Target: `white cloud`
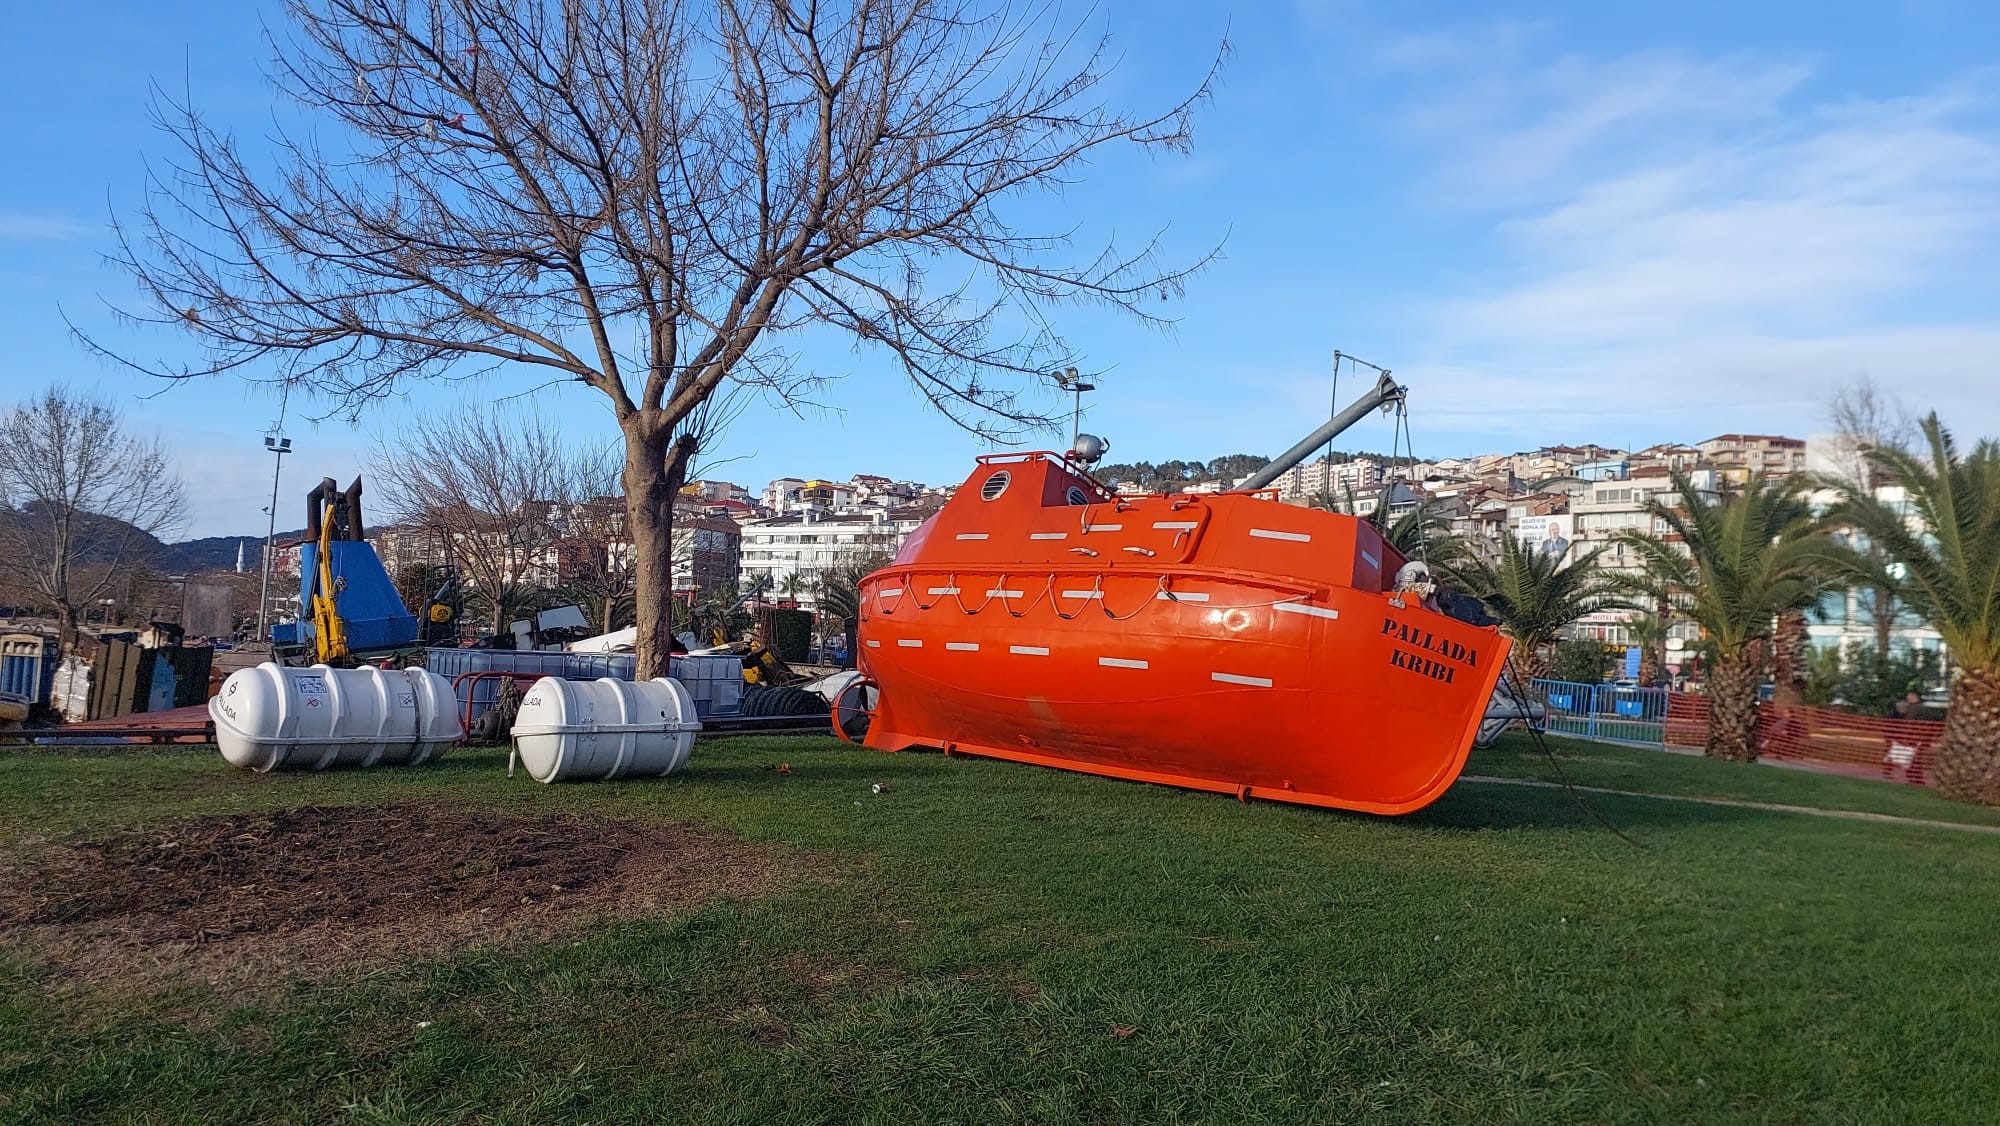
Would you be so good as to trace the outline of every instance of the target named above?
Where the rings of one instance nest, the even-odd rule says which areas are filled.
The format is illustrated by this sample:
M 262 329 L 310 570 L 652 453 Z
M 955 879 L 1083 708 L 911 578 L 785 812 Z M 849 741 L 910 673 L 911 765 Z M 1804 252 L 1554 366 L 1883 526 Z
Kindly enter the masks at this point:
M 1458 208 L 1489 219 L 1500 266 L 1472 287 L 1434 302 L 1436 402 L 1490 401 L 1496 387 L 1531 417 L 1553 411 L 1610 426 L 1680 421 L 1687 433 L 1755 426 L 1802 432 L 1816 429 L 1834 383 L 1867 372 L 1968 431 L 2000 433 L 2000 280 L 1988 267 L 2000 234 L 2000 134 L 1990 73 L 1897 99 L 1811 98 L 1812 73 L 1795 58 L 1652 53 L 1605 61 L 1564 58 L 1536 67 L 1503 59 L 1486 69 L 1435 74 L 1419 119 Z M 1492 432 L 1514 423 L 1488 416 L 1482 428 Z M 1468 415 L 1447 428 L 1472 428 Z
M 0 240 L 11 241 L 50 240 L 65 240 L 78 238 L 90 233 L 91 227 L 87 224 L 66 216 L 33 214 L 14 212 L 0 212 Z
M 1827 403 L 1835 386 L 1866 375 L 1896 391 L 1914 411 L 1938 410 L 1963 435 L 2000 433 L 2000 325 L 1959 327 L 1880 329 L 1799 338 L 1745 333 L 1682 341 L 1648 351 L 1617 348 L 1550 350 L 1468 364 L 1424 364 L 1410 368 L 1414 408 L 1428 430 L 1507 435 L 1531 444 L 1554 440 L 1698 440 L 1729 429 L 1767 430 L 1804 435 L 1825 430 Z
M 1677 50 L 1649 50 L 1606 59 L 1569 54 L 1542 63 L 1531 60 L 1545 29 L 1530 26 L 1512 26 L 1475 33 L 1444 33 L 1390 45 L 1384 56 L 1393 71 L 1416 78 L 1422 88 L 1400 118 L 1414 139 L 1436 145 L 1448 154 L 1443 163 L 1451 190 L 1475 189 L 1483 201 L 1509 200 L 1569 180 L 1582 164 L 1614 159 L 1642 161 L 1727 133 L 1762 127 L 1778 119 L 1784 101 L 1814 74 L 1810 60 L 1797 56 L 1762 58 L 1736 54 L 1707 59 Z

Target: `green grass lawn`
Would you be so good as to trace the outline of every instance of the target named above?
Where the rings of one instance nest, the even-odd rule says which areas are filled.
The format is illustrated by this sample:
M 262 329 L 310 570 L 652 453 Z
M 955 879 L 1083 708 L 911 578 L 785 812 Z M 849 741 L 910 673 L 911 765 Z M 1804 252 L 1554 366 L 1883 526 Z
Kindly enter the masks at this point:
M 1462 783 L 1426 812 L 1395 820 L 1253 803 L 993 762 L 859 751 L 817 737 L 704 741 L 685 775 L 647 782 L 553 788 L 504 777 L 502 752 L 457 752 L 434 769 L 259 777 L 231 772 L 212 751 L 42 752 L 0 755 L 0 856 L 21 859 L 49 839 L 135 828 L 190 814 L 431 798 L 502 808 L 693 822 L 778 844 L 812 873 L 773 896 L 721 900 L 681 917 L 634 918 L 547 943 L 426 952 L 403 964 L 244 995 L 186 985 L 116 997 L 64 989 L 20 951 L 0 952 L 0 1121 L 880 1121 L 1992 1121 L 2000 1104 L 2000 836 L 1613 796 L 1588 799 L 1645 847 L 1620 842 L 1560 790 Z M 1907 788 L 1557 741 L 1576 783 L 1993 823 L 1999 819 Z M 1466 773 L 1542 778 L 1547 766 L 1525 741 L 1476 754 Z

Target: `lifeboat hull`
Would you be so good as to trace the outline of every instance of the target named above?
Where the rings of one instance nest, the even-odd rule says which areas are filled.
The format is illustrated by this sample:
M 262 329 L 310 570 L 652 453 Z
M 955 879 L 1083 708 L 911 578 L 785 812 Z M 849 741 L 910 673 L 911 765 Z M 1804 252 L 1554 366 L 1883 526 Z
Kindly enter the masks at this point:
M 1410 813 L 1434 800 L 1458 777 L 1508 653 L 1504 637 L 1426 608 L 1416 595 L 1381 588 L 1402 560 L 1363 522 L 1250 494 L 1115 498 L 1091 481 L 1079 504 L 1079 473 L 1051 455 L 990 459 L 888 567 L 863 583 L 860 666 L 879 689 L 865 743 L 883 751 L 930 747 L 1154 783 L 1380 814 Z M 984 482 L 999 466 L 1010 472 L 998 496 Z M 1012 508 L 998 502 L 1021 488 Z

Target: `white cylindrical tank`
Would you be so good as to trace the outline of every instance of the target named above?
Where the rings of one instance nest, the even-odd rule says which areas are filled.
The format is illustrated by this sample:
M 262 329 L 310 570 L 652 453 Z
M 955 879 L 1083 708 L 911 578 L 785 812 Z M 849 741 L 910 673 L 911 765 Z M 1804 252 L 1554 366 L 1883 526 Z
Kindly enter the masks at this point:
M 233 765 L 265 772 L 281 768 L 325 769 L 344 766 L 417 765 L 438 757 L 463 734 L 456 699 L 449 680 L 423 669 L 384 670 L 376 668 L 336 669 L 323 665 L 297 669 L 268 662 L 231 674 L 208 705 L 221 754 Z
M 609 678 L 577 682 L 548 676 L 535 683 L 526 694 L 512 730 L 514 746 L 529 774 L 541 782 L 606 780 L 631 776 L 663 776 L 683 767 L 701 725 L 690 693 L 678 682 L 668 677 L 634 683 Z

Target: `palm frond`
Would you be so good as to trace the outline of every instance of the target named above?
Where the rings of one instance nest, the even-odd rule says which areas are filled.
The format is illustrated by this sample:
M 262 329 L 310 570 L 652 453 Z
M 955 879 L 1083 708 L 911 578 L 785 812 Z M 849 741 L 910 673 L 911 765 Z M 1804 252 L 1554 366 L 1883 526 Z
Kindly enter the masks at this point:
M 1876 570 L 1873 577 L 1934 627 L 1961 666 L 1990 669 L 2000 664 L 2000 446 L 1989 440 L 1979 442 L 1969 454 L 1963 454 L 1934 413 L 1922 422 L 1926 454 L 1887 447 L 1869 451 L 1868 457 L 1907 493 L 1908 512 L 1852 484 L 1841 486 L 1841 502 L 1828 517 L 1855 527 L 1870 539 L 1878 553 L 1894 566 Z M 1862 564 L 1849 560 L 1847 570 L 1858 575 Z
M 1647 513 L 1665 529 L 1664 537 L 1629 531 L 1617 538 L 1639 556 L 1641 572 L 1620 582 L 1630 593 L 1650 595 L 1700 625 L 1721 651 L 1736 652 L 1752 640 L 1769 636 L 1779 613 L 1816 603 L 1835 569 L 1829 562 L 1829 545 L 1804 498 L 1805 481 L 1791 480 L 1776 484 L 1754 479 L 1739 492 L 1712 499 L 1696 488 L 1687 473 L 1675 472 L 1671 477 L 1678 498 L 1672 503 L 1657 497 L 1647 503 Z
M 1562 629 L 1594 611 L 1634 605 L 1629 594 L 1599 565 L 1603 547 L 1559 560 L 1510 538 L 1501 541 L 1498 560 L 1469 560 L 1453 570 L 1459 581 L 1500 619 L 1504 629 L 1523 646 L 1537 646 L 1554 638 Z

